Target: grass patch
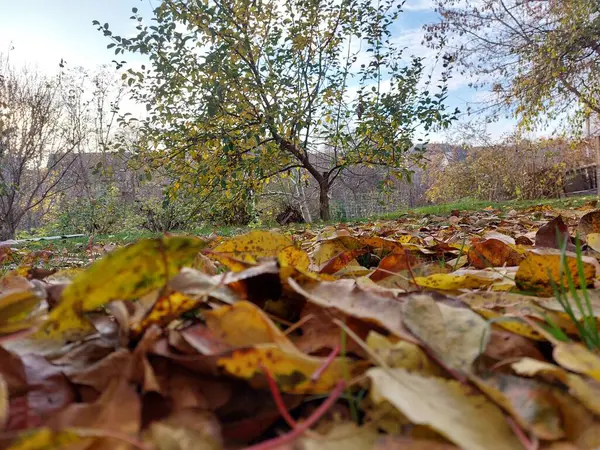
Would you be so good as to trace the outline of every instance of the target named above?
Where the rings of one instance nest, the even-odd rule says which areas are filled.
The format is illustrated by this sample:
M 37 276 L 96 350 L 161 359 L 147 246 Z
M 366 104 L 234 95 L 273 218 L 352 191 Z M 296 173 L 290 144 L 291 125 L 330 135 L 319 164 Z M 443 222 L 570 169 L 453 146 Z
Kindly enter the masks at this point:
M 377 217 L 383 219 L 394 219 L 404 215 L 416 216 L 425 215 L 445 215 L 450 214 L 454 209 L 462 212 L 477 211 L 490 207 L 505 212 L 512 210 L 520 210 L 535 206 L 548 205 L 558 209 L 576 208 L 592 200 L 596 200 L 597 196 L 579 196 L 577 197 L 571 197 L 551 199 L 527 200 L 488 201 L 473 199 L 463 199 L 452 203 L 435 205 L 430 205 L 409 209 L 404 209 L 394 213 L 385 214 Z

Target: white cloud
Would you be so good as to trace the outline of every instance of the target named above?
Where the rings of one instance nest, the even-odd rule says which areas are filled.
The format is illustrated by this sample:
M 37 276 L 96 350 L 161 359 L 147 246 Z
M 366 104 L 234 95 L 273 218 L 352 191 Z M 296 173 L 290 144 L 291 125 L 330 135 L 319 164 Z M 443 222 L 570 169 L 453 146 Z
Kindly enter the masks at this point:
M 407 0 L 402 9 L 405 11 L 433 11 L 435 6 L 434 0 Z

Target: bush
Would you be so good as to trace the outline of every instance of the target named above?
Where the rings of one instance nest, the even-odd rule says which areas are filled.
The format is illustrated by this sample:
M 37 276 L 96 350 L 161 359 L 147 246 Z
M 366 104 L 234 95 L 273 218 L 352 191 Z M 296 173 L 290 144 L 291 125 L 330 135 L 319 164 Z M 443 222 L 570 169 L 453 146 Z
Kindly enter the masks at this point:
M 64 234 L 71 233 L 107 234 L 125 230 L 131 230 L 140 228 L 140 218 L 132 209 L 130 205 L 123 201 L 118 188 L 114 186 L 110 186 L 94 198 L 84 198 L 67 201 L 62 204 L 53 226 L 56 232 Z
M 136 200 L 138 210 L 142 219 L 141 224 L 142 228 L 152 232 L 158 232 L 162 233 L 175 230 L 189 230 L 193 228 L 194 222 L 193 217 L 195 216 L 192 205 L 184 200 L 176 199 L 172 199 L 166 194 L 162 200 L 156 199 L 140 200 Z
M 565 173 L 568 163 L 578 159 L 578 150 L 561 140 L 533 141 L 505 141 L 503 144 L 466 149 L 466 157 L 448 162 L 447 155 L 440 153 L 431 155 L 427 170 L 428 189 L 426 193 L 427 199 L 433 202 L 451 202 L 466 198 L 490 201 L 514 199 L 528 200 L 560 196 L 564 190 Z

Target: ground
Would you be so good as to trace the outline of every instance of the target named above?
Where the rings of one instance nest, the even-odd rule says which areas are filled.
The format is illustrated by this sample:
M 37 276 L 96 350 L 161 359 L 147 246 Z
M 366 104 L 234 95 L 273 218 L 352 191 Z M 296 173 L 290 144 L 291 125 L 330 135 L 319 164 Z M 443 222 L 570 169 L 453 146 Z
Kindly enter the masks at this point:
M 591 449 L 600 447 L 600 354 L 600 213 L 593 198 L 571 198 L 544 202 L 469 202 L 425 208 L 351 223 L 326 223 L 271 229 L 202 229 L 194 236 L 112 235 L 56 243 L 38 242 L 0 252 L 4 276 L 0 281 L 0 417 L 0 447 L 13 450 L 52 448 L 233 449 L 307 449 L 311 448 L 394 449 Z

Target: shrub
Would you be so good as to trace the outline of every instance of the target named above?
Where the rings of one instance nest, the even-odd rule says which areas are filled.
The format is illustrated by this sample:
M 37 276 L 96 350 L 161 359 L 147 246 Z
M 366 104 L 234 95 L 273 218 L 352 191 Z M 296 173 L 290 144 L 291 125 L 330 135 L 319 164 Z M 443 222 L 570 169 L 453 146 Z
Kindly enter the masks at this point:
M 140 218 L 126 201 L 124 202 L 117 186 L 110 186 L 93 198 L 82 198 L 63 202 L 53 227 L 58 233 L 73 233 L 106 234 L 119 231 L 137 229 L 140 225 Z
M 431 155 L 427 170 L 428 189 L 426 193 L 427 199 L 434 202 L 450 202 L 465 198 L 493 201 L 512 199 L 520 199 L 527 200 L 560 196 L 564 189 L 565 171 L 569 163 L 580 160 L 578 149 L 561 140 L 531 141 L 508 140 L 501 144 L 466 149 L 466 157 L 454 160 L 448 160 L 447 154 L 439 152 Z

